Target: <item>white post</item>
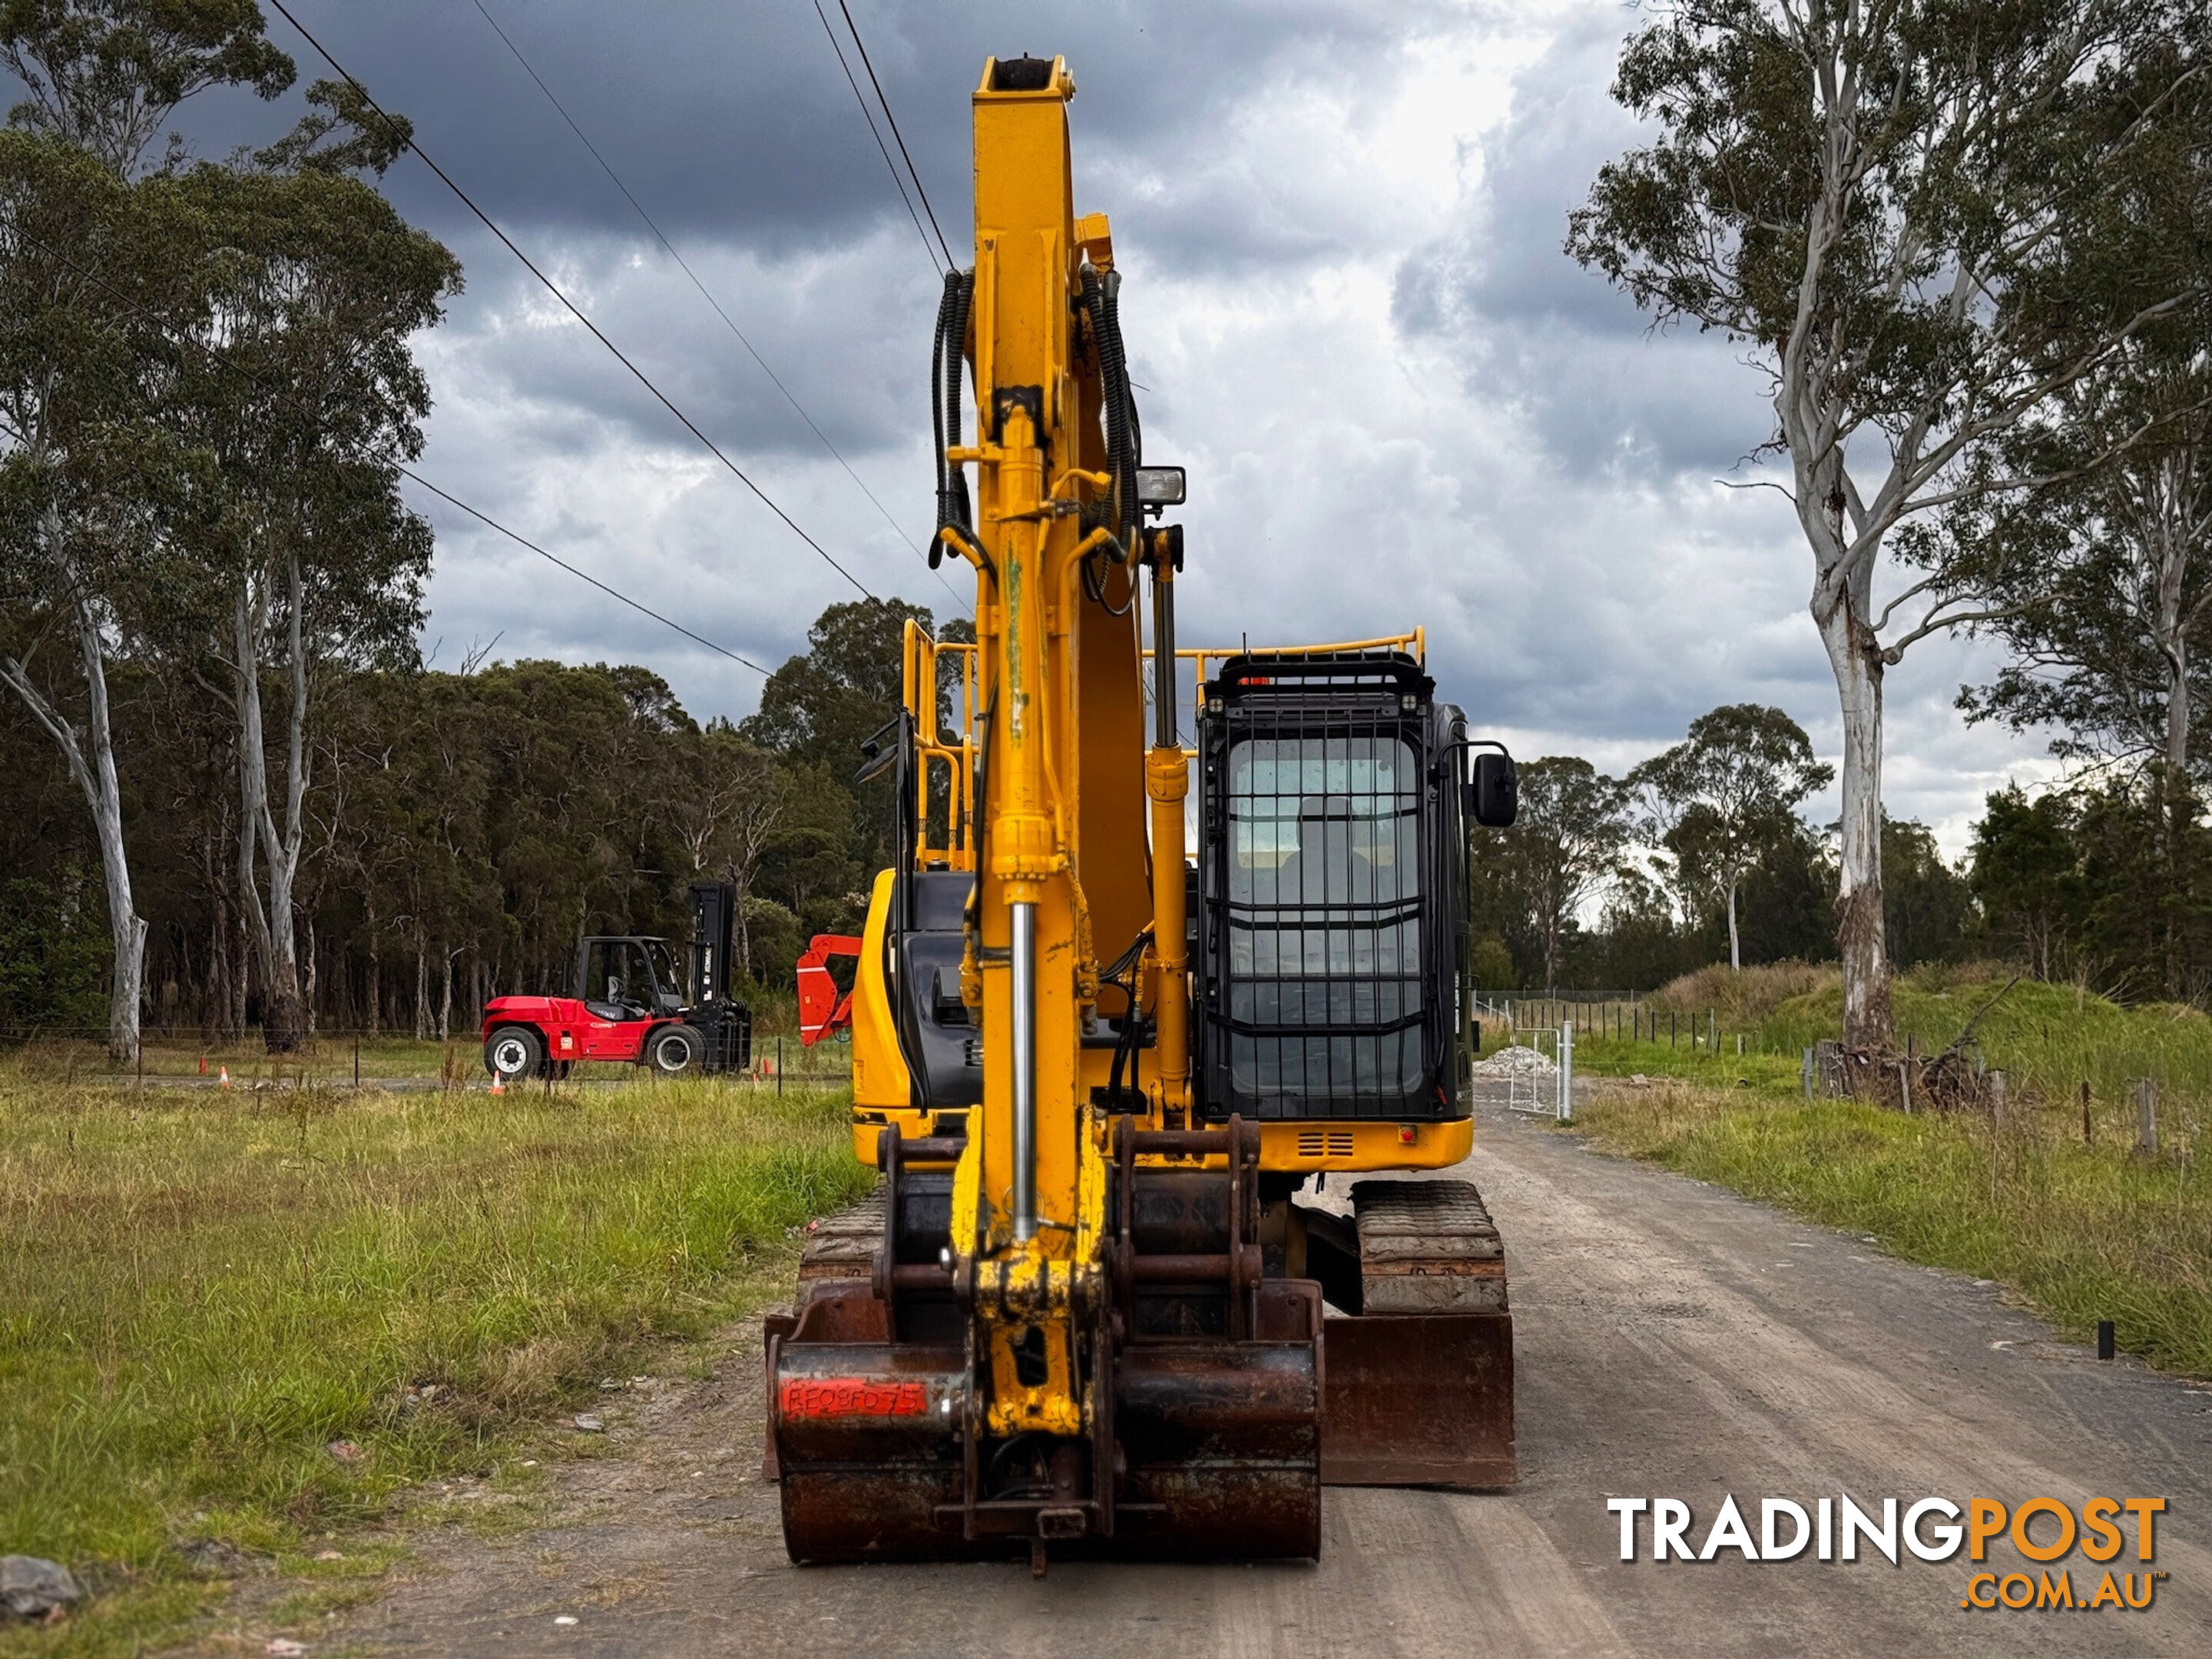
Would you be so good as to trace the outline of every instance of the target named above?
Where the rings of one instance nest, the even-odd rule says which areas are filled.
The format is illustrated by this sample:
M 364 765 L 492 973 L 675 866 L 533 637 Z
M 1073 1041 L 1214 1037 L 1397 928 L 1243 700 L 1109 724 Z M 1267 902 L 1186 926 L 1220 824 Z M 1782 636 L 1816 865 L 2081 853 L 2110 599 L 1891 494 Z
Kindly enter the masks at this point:
M 1572 1115 L 1572 1077 L 1573 1030 L 1571 1019 L 1563 1018 L 1559 1036 L 1559 1094 L 1557 1116 L 1560 1121 L 1571 1121 Z

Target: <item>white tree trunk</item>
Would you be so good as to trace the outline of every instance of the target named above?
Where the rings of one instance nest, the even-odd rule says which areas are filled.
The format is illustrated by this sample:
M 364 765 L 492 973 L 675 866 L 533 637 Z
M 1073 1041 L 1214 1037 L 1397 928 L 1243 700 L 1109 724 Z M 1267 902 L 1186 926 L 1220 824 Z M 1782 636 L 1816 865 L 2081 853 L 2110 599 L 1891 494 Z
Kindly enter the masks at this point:
M 2188 767 L 2193 712 L 2189 674 L 2191 626 L 2197 617 L 2184 602 L 2193 538 L 2187 508 L 2191 503 L 2188 479 L 2173 477 L 2174 457 L 2167 457 L 2156 480 L 2153 512 L 2144 530 L 2154 562 L 2154 642 L 2166 665 L 2166 700 L 2159 801 L 2168 890 L 2178 896 L 2191 890 L 2190 852 L 2194 814 Z M 2179 999 L 2184 995 L 2181 937 L 2175 915 L 2168 911 L 2162 919 L 2162 975 L 2167 997 Z
M 1824 611 L 1816 602 L 1814 615 L 1838 687 L 1844 746 L 1839 772 L 1843 797 L 1838 900 L 1838 941 L 1844 987 L 1844 1041 L 1854 1048 L 1886 1047 L 1890 1038 L 1890 997 L 1881 860 L 1883 662 L 1871 631 L 1856 615 L 1846 594 Z
M 317 1024 L 316 1008 L 319 988 L 319 968 L 316 935 L 311 907 L 301 916 L 303 943 L 301 956 L 302 1025 L 305 1034 L 310 1037 L 315 1034 Z
M 87 730 L 82 733 L 39 691 L 22 664 L 11 657 L 0 663 L 0 679 L 4 679 L 61 750 L 69 772 L 80 788 L 92 816 L 100 851 L 112 950 L 107 1051 L 115 1061 L 135 1062 L 139 1048 L 144 952 L 148 925 L 136 912 L 125 839 L 105 665 L 105 645 L 97 613 L 61 550 L 62 529 L 58 513 L 50 508 L 42 517 L 42 533 L 73 590 L 76 628 L 88 707 Z
M 271 809 L 260 684 L 259 641 L 264 613 L 252 594 L 252 579 L 242 577 L 234 597 L 234 616 L 241 817 L 237 865 L 241 896 L 263 978 L 264 1041 L 271 1053 L 295 1049 L 303 1036 L 295 890 L 303 837 L 307 758 L 305 743 L 307 688 L 303 648 L 303 587 L 295 558 L 287 568 L 287 648 L 289 684 L 285 775 L 285 817 L 281 829 Z M 265 864 L 267 890 L 265 904 L 258 884 Z
M 1729 962 L 1732 970 L 1740 970 L 1741 966 L 1738 921 L 1737 901 L 1739 880 L 1732 872 L 1726 884 L 1726 905 L 1729 948 Z

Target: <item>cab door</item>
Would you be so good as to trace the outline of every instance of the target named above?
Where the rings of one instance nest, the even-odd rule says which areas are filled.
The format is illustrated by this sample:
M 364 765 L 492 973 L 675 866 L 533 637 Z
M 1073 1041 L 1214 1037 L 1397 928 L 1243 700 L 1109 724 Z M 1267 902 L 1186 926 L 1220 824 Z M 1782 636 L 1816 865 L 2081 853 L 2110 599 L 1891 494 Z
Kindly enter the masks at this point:
M 601 1060 L 633 1060 L 641 1054 L 644 1036 L 651 1024 L 652 975 L 641 947 L 635 941 L 613 939 L 592 942 L 586 957 L 584 1006 L 586 1018 L 581 1036 L 581 1059 Z

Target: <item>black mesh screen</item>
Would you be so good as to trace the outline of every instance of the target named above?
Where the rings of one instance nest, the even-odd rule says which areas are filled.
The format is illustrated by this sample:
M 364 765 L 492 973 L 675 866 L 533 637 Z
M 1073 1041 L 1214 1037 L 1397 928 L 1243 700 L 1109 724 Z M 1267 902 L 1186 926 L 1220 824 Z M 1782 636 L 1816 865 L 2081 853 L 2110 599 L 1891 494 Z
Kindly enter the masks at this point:
M 1434 1095 L 1434 1080 L 1449 1064 L 1449 955 L 1438 946 L 1439 862 L 1434 855 L 1428 681 L 1405 659 L 1330 660 L 1309 671 L 1257 658 L 1231 664 L 1208 690 L 1202 733 L 1204 956 L 1201 1004 L 1208 1110 L 1268 1118 L 1437 1117 L 1452 1109 Z

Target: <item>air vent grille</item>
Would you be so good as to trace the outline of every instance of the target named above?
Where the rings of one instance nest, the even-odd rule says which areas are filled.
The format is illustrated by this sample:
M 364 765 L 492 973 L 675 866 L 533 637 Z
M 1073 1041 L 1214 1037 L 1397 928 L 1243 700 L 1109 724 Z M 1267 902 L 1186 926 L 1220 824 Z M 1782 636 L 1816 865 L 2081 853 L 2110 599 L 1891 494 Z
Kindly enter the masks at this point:
M 1297 1139 L 1297 1153 L 1302 1158 L 1349 1158 L 1353 1154 L 1354 1137 L 1349 1129 L 1316 1129 L 1300 1130 Z

